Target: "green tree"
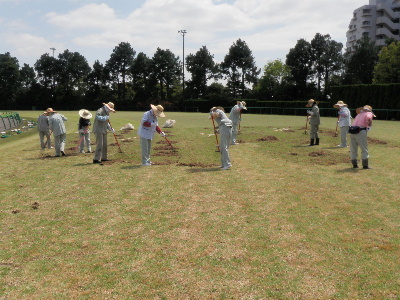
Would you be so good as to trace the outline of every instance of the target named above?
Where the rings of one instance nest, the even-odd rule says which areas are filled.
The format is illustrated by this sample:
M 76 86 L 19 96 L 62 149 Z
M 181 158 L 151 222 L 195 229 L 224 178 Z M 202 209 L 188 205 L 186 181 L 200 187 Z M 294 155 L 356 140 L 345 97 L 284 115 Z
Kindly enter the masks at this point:
M 378 61 L 379 47 L 375 46 L 374 41 L 371 41 L 369 37 L 365 36 L 356 42 L 355 46 L 351 50 L 353 51 L 346 51 L 344 56 L 345 72 L 343 82 L 345 84 L 371 84 L 373 79 L 373 75 L 374 69 Z
M 324 93 L 326 94 L 329 89 L 329 82 L 330 76 L 342 70 L 343 59 L 342 52 L 343 45 L 331 39 L 330 34 L 324 35 L 319 34 L 321 33 L 317 33 L 311 42 L 311 50 L 313 66 L 314 73 L 317 79 L 317 89 L 319 94 L 321 94 L 322 84 L 324 87 Z
M 93 65 L 91 70 L 87 77 L 87 84 L 88 88 L 87 95 L 91 102 L 99 102 L 100 99 L 105 101 L 109 98 L 110 90 L 109 86 L 107 84 L 107 76 L 104 65 L 97 60 L 96 60 Z
M 380 53 L 379 52 L 379 57 L 378 62 L 374 69 L 373 83 L 380 84 L 396 83 L 400 83 L 400 42 L 392 43 L 386 47 L 383 47 Z
M 57 75 L 56 77 L 59 85 L 68 93 L 73 90 L 81 89 L 83 83 L 86 76 L 90 73 L 91 69 L 87 62 L 85 58 L 77 52 L 71 52 L 67 49 L 62 53 L 59 54 L 57 62 Z
M 58 71 L 57 70 L 57 59 L 51 56 L 47 52 L 38 59 L 34 65 L 34 68 L 37 74 L 37 80 L 40 85 L 42 94 L 42 101 L 46 103 L 50 103 L 50 102 L 54 97 L 55 93 L 56 79 Z
M 313 64 L 311 48 L 311 44 L 303 39 L 299 39 L 293 49 L 292 47 L 286 57 L 286 65 L 290 68 L 291 78 L 297 91 L 296 90 L 297 97 L 303 98 L 309 94 L 308 80 L 312 77 L 313 73 L 312 66 Z
M 148 56 L 141 51 L 137 56 L 132 65 L 131 72 L 133 80 L 133 88 L 135 92 L 135 100 L 138 102 L 143 102 L 147 104 L 146 101 L 152 98 L 152 93 L 154 93 L 155 87 L 155 80 L 152 80 L 151 73 L 152 75 L 151 68 L 152 64 L 152 60 Z
M 257 84 L 256 89 L 257 98 L 264 100 L 278 99 L 283 100 L 285 97 L 285 88 L 287 84 L 287 80 L 290 75 L 290 68 L 279 59 L 273 61 L 269 61 L 263 70 L 263 74 Z
M 198 98 L 205 95 L 208 80 L 215 78 L 217 72 L 216 65 L 214 61 L 214 56 L 210 54 L 206 46 L 202 46 L 195 54 L 189 54 L 186 59 L 186 67 L 189 73 L 191 73 L 191 80 L 189 80 L 187 85 L 193 98 Z
M 238 92 L 240 89 L 242 98 L 246 97 L 245 96 L 246 84 L 256 84 L 261 70 L 256 67 L 255 60 L 250 49 L 246 43 L 239 38 L 230 48 L 228 53 L 225 57 L 223 62 L 219 65 L 222 73 L 227 81 L 227 86 L 232 92 L 234 98 L 238 97 Z
M 4 107 L 8 106 L 16 101 L 16 97 L 20 87 L 20 77 L 19 64 L 17 58 L 11 56 L 9 52 L 4 54 L 0 54 L 0 104 Z
M 110 79 L 113 86 L 117 89 L 118 93 L 118 99 L 124 101 L 126 100 L 126 94 L 127 90 L 126 83 L 131 77 L 131 70 L 134 60 L 136 53 L 128 42 L 123 42 L 114 48 L 113 52 L 110 57 L 110 58 L 106 63 L 106 69 L 109 73 Z
M 181 69 L 179 61 L 179 58 L 174 55 L 169 49 L 165 50 L 158 48 L 152 59 L 151 66 L 152 74 L 152 78 L 156 79 L 159 90 L 159 98 L 163 101 L 172 99 L 174 87 L 179 81 L 179 77 L 181 73 Z

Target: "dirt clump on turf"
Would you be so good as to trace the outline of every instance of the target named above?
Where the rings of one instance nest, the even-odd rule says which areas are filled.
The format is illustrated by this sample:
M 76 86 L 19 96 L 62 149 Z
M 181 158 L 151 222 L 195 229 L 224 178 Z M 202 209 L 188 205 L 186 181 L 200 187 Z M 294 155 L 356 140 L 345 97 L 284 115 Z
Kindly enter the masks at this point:
M 158 152 L 153 154 L 153 156 L 168 156 L 166 157 L 174 156 L 178 156 L 178 153 L 176 152 L 170 151 L 160 150 L 162 151 L 158 151 Z
M 156 143 L 157 144 L 170 144 L 165 140 L 161 140 Z M 178 143 L 175 141 L 170 141 L 171 145 L 172 144 Z
M 311 161 L 315 164 L 322 165 L 334 165 L 342 163 L 347 163 L 349 162 L 349 158 L 348 156 L 336 153 L 329 153 L 325 151 L 319 150 L 320 151 L 315 151 L 308 153 L 308 156 L 313 157 Z
M 374 138 L 372 138 L 368 137 L 368 142 L 374 144 L 380 144 L 384 145 L 388 143 L 387 142 Z
M 329 155 L 329 154 L 323 151 L 315 151 L 311 152 L 307 155 L 314 157 L 324 156 Z
M 163 146 L 158 146 L 154 147 L 154 150 L 174 150 L 179 149 L 175 147 L 173 148 L 169 145 L 161 145 Z
M 278 141 L 278 138 L 274 136 L 267 136 L 265 137 L 263 137 L 256 140 L 258 141 Z

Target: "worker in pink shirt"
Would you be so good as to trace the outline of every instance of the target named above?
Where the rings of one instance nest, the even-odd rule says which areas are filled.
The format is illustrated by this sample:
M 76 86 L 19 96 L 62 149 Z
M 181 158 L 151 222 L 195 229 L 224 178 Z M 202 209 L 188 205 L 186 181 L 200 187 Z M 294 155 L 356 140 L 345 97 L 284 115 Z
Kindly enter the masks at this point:
M 372 112 L 372 107 L 368 105 L 357 109 L 357 115 L 354 120 L 353 124 L 349 130 L 351 143 L 350 144 L 350 152 L 351 162 L 354 168 L 358 168 L 357 158 L 358 156 L 358 146 L 361 150 L 361 156 L 363 169 L 370 169 L 368 162 L 369 155 L 368 150 L 368 145 L 367 132 L 371 129 L 372 125 L 372 121 L 375 116 Z

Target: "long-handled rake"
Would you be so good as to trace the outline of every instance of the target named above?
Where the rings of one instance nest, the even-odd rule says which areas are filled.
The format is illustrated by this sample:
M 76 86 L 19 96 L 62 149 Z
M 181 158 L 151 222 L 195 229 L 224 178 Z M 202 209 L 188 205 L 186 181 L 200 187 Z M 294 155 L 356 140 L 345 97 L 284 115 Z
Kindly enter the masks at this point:
M 118 141 L 114 131 L 113 129 L 113 132 L 114 137 L 119 149 L 119 152 L 123 153 L 121 152 L 123 152 Z M 113 128 L 110 121 L 108 119 L 108 122 L 111 128 L 114 129 Z
M 216 128 L 213 116 L 211 116 L 212 121 L 214 129 L 215 136 L 216 138 L 216 145 L 217 149 L 216 152 L 220 152 L 220 150 L 218 138 L 216 131 Z
M 85 135 L 88 131 L 89 130 L 89 126 L 88 125 L 87 129 L 83 134 L 78 141 L 78 144 L 76 148 L 75 147 L 75 151 L 77 151 L 80 145 L 80 144 L 85 136 Z
M 338 119 L 336 124 L 335 135 L 333 136 L 337 137 L 338 135 L 338 127 L 340 116 L 339 114 Z
M 49 135 L 47 137 L 46 135 L 46 140 L 45 145 L 48 144 L 48 143 L 53 132 L 52 130 L 51 130 Z
M 309 116 L 307 113 L 306 117 L 306 121 L 305 132 L 303 133 L 307 134 L 308 124 L 308 116 Z

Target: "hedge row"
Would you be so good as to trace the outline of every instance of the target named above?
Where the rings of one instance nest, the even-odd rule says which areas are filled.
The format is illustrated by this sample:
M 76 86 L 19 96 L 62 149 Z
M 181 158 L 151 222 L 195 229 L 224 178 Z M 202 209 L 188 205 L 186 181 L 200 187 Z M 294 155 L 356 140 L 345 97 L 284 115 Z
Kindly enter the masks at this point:
M 349 105 L 349 107 L 355 108 L 360 107 L 365 105 L 369 105 L 373 107 L 373 109 L 400 109 L 400 84 L 373 84 L 369 85 L 360 85 L 342 86 L 338 86 L 332 87 L 332 96 L 331 100 L 335 103 L 339 100 L 342 100 Z

